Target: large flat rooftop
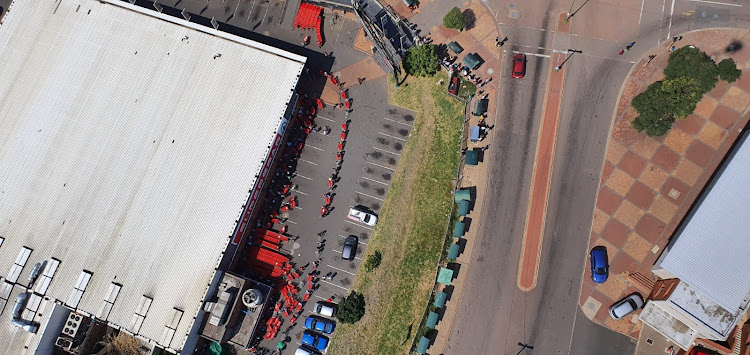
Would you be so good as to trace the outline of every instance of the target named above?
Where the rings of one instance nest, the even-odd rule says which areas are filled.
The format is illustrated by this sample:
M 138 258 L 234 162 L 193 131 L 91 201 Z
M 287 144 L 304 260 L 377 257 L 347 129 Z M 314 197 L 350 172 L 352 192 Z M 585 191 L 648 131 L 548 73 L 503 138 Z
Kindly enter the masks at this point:
M 95 316 L 100 315 L 113 282 L 122 286 L 106 320 L 176 350 L 181 348 L 199 308 L 284 114 L 304 64 L 305 58 L 114 0 L 41 0 L 14 2 L 0 28 L 0 152 L 0 275 L 12 277 L 15 261 L 24 247 L 32 250 L 0 316 L 0 354 L 19 354 L 29 334 L 10 324 L 13 299 L 21 291 L 34 264 L 54 258 L 60 262 L 45 294 Z M 75 294 L 83 271 L 91 274 L 78 303 Z M 173 339 L 164 341 L 166 325 L 175 326 Z M 136 324 L 136 311 L 146 314 L 139 328 Z M 176 308 L 184 313 L 176 326 L 173 320 Z M 144 295 L 152 300 L 146 312 L 142 306 Z

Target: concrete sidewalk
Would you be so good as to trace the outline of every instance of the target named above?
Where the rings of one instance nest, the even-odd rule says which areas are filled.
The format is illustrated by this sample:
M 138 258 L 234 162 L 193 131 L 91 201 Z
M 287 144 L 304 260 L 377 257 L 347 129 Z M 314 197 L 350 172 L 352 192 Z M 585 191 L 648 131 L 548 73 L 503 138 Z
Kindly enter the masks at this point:
M 592 226 L 589 247 L 600 245 L 607 247 L 610 264 L 610 277 L 604 284 L 593 284 L 588 263 L 585 267 L 579 302 L 585 315 L 594 322 L 637 339 L 640 333 L 642 323 L 637 321 L 638 312 L 614 322 L 609 316 L 608 309 L 615 301 L 635 292 L 647 297 L 655 280 L 651 268 L 670 237 L 750 117 L 747 113 L 750 102 L 750 74 L 744 73 L 741 79 L 731 85 L 721 81 L 699 103 L 694 113 L 685 119 L 678 120 L 664 137 L 651 138 L 634 130 L 630 123 L 638 115 L 630 104 L 633 97 L 645 90 L 648 85 L 662 78 L 668 57 L 667 43 L 653 49 L 638 62 L 623 87 L 609 139 Z M 708 29 L 682 34 L 683 38 L 676 46 L 694 45 L 713 57 L 717 63 L 728 56 L 723 53 L 724 46 L 733 39 L 741 37 L 746 31 L 737 29 Z M 750 51 L 740 51 L 731 56 L 742 70 L 750 69 Z M 645 65 L 649 53 L 658 55 L 650 64 Z

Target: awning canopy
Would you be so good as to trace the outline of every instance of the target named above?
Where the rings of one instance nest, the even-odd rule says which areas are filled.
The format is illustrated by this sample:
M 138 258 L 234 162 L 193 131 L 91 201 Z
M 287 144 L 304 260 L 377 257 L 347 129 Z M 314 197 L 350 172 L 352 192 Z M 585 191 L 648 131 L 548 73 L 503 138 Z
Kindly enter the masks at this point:
M 421 354 L 425 354 L 429 345 L 429 339 L 423 336 L 420 340 L 417 347 L 416 352 L 416 353 Z
M 445 304 L 447 298 L 447 294 L 446 293 L 441 291 L 442 292 L 438 292 L 435 298 L 434 305 L 439 308 L 442 308 Z
M 479 159 L 479 151 L 475 150 L 468 150 L 465 155 L 466 157 L 464 162 L 468 165 L 474 166 L 478 165 Z
M 452 261 L 455 261 L 458 255 L 460 249 L 459 245 L 454 243 L 450 246 L 447 258 Z
M 457 222 L 454 228 L 453 236 L 455 237 L 459 237 L 459 238 L 463 236 L 465 232 L 465 223 L 463 222 Z
M 471 113 L 475 116 L 480 116 L 487 112 L 488 99 L 478 99 L 475 105 L 475 110 Z
M 440 270 L 437 281 L 442 284 L 445 285 L 450 285 L 451 282 L 453 277 L 453 270 L 443 267 Z
M 476 53 L 468 53 L 462 60 L 465 65 L 471 69 L 475 69 L 480 65 L 481 61 L 479 57 Z
M 430 329 L 434 329 L 438 321 L 439 316 L 438 314 L 434 312 L 430 312 L 428 316 L 426 321 L 425 326 Z
M 466 189 L 463 189 L 455 191 L 454 195 L 454 199 L 457 203 L 464 200 L 470 201 L 471 199 L 471 195 L 470 190 Z
M 456 54 L 462 53 L 464 49 L 456 42 L 454 40 L 447 45 L 449 49 L 455 53 Z

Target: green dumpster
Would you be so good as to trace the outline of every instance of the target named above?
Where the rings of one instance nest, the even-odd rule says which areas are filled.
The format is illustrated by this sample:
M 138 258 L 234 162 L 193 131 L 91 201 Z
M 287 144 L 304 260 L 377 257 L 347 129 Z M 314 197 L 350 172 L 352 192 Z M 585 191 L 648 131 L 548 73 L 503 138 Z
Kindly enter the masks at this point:
M 454 40 L 447 45 L 449 49 L 455 53 L 456 54 L 462 53 L 464 49 L 456 42 Z
M 416 352 L 416 353 L 421 354 L 425 354 L 429 345 L 429 339 L 423 336 L 420 340 L 417 347 Z
M 434 304 L 437 308 L 441 308 L 444 306 L 446 301 L 447 295 L 446 293 L 441 291 L 442 292 L 438 292 L 435 298 Z
M 470 202 L 465 200 L 463 202 L 462 200 L 459 204 L 458 212 L 459 216 L 465 216 L 468 214 L 469 210 Z
M 457 222 L 454 228 L 453 236 L 456 237 L 460 238 L 464 235 L 465 231 L 465 223 L 463 222 Z
M 455 191 L 454 196 L 454 201 L 457 203 L 464 200 L 469 201 L 471 201 L 471 193 L 469 189 L 463 189 Z
M 467 165 L 474 166 L 478 165 L 479 159 L 479 152 L 480 151 L 472 149 L 474 150 L 470 150 L 466 151 L 465 156 L 465 162 Z
M 475 53 L 468 53 L 462 60 L 464 64 L 468 67 L 473 70 L 475 69 L 481 64 L 481 60 L 479 56 Z
M 480 99 L 476 102 L 474 111 L 471 113 L 475 116 L 480 116 L 484 115 L 487 111 L 488 103 L 489 99 Z
M 447 258 L 452 261 L 455 261 L 458 255 L 460 249 L 459 245 L 454 243 L 450 246 Z
M 430 312 L 426 321 L 425 326 L 430 329 L 434 329 L 438 321 L 439 314 L 438 316 L 438 314 L 434 312 Z

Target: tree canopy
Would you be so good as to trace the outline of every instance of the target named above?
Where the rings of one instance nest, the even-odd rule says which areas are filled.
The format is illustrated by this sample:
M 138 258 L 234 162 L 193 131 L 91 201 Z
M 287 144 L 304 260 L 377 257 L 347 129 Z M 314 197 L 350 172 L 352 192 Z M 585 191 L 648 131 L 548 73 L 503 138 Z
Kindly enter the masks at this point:
M 461 11 L 458 7 L 453 7 L 443 18 L 443 25 L 447 28 L 452 28 L 462 30 L 466 25 L 463 15 Z
M 718 63 L 718 72 L 721 79 L 730 83 L 734 82 L 741 77 L 742 71 L 737 68 L 735 61 L 731 58 L 727 58 Z
M 667 79 L 674 79 L 680 77 L 690 77 L 695 78 L 698 85 L 704 94 L 713 89 L 718 79 L 718 70 L 715 62 L 705 53 L 693 46 L 686 46 L 678 49 L 671 53 L 669 57 L 667 67 L 663 70 Z
M 340 301 L 338 305 L 338 310 L 336 317 L 341 323 L 354 323 L 360 320 L 365 313 L 365 301 L 363 295 L 352 291 L 349 295 Z
M 404 69 L 408 74 L 416 76 L 430 76 L 435 74 L 439 69 L 439 63 L 437 54 L 434 45 L 430 44 L 423 44 L 425 45 L 415 46 L 408 49 L 404 62 Z

